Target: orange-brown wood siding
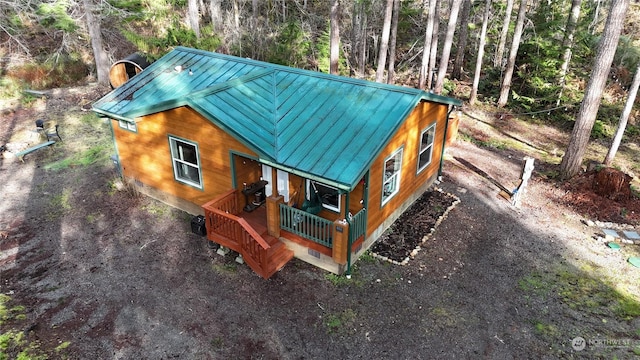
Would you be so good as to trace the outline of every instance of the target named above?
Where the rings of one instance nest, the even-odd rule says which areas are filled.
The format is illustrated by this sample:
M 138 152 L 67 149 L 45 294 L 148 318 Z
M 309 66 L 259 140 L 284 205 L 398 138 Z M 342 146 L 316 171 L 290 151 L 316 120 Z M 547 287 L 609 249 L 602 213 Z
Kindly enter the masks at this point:
M 255 157 L 255 153 L 218 127 L 188 107 L 182 107 L 150 115 L 137 119 L 137 134 L 120 128 L 117 120 L 113 120 L 114 134 L 124 175 L 140 181 L 145 184 L 196 204 L 201 205 L 232 188 L 231 160 L 229 150 Z M 191 141 L 198 145 L 203 184 L 202 190 L 175 181 L 169 144 L 169 135 Z
M 368 236 L 390 215 L 421 185 L 432 177 L 437 175 L 441 154 L 448 107 L 445 105 L 426 102 L 421 102 L 408 117 L 400 128 L 372 165 L 369 178 L 370 183 L 369 188 L 368 207 L 367 232 Z M 385 160 L 400 147 L 403 147 L 402 164 L 399 192 L 381 207 L 382 196 L 383 169 Z M 417 174 L 417 162 L 419 151 L 421 133 L 425 129 L 437 121 L 431 164 L 419 174 Z
M 305 179 L 297 175 L 289 174 L 289 188 L 290 198 L 289 203 L 295 207 L 299 208 L 305 200 Z

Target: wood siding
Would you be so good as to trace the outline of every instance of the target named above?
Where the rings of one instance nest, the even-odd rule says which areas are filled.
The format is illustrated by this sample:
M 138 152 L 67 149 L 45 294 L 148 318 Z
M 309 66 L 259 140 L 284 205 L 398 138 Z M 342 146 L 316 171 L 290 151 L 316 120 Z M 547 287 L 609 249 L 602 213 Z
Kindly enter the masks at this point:
M 367 230 L 367 237 L 377 228 L 415 192 L 418 187 L 437 175 L 441 156 L 446 118 L 448 109 L 447 105 L 425 102 L 420 102 L 374 162 L 370 170 L 369 183 Z M 385 160 L 402 146 L 403 149 L 399 191 L 389 201 L 382 205 L 382 194 L 383 172 Z M 423 171 L 417 174 L 417 164 L 422 130 L 437 122 L 431 162 Z M 354 202 L 360 201 L 352 198 Z
M 218 127 L 188 107 L 182 107 L 139 118 L 137 122 L 137 133 L 120 128 L 117 120 L 112 120 L 114 135 L 124 176 L 131 178 L 157 189 L 196 204 L 201 205 L 232 188 L 232 178 L 230 150 L 255 157 L 255 153 Z M 202 190 L 177 181 L 174 177 L 169 141 L 170 135 L 196 143 L 198 147 L 203 186 Z

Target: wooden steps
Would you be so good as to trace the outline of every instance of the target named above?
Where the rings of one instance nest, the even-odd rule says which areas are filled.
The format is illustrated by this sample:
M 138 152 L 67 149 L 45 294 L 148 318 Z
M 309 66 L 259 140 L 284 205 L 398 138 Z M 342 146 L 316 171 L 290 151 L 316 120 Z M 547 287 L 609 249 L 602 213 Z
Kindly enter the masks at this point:
M 242 255 L 243 260 L 252 270 L 265 279 L 269 278 L 283 267 L 288 262 L 294 257 L 294 252 L 286 247 L 284 243 L 275 237 L 268 235 L 266 227 L 260 225 L 252 222 L 251 226 L 267 243 L 270 247 L 265 252 L 266 263 L 262 264 L 256 259 L 252 258 L 249 254 L 245 254 L 239 243 L 235 240 L 214 232 L 208 232 L 208 239 L 234 251 Z
M 260 275 L 266 279 L 270 278 L 273 274 L 279 270 L 294 257 L 293 251 L 287 248 L 283 242 L 276 238 L 265 233 L 262 237 L 269 243 L 271 247 L 268 251 L 268 262 L 260 272 L 256 271 Z

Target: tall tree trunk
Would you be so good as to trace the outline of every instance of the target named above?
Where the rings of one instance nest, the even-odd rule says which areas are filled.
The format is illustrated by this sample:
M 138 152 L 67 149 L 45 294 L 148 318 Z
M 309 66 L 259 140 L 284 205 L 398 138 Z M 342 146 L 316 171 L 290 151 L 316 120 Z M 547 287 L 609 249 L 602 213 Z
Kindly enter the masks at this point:
M 357 78 L 364 78 L 364 74 L 366 62 L 367 24 L 367 8 L 365 2 L 358 1 L 353 3 L 353 11 L 351 31 L 351 55 L 350 57 L 352 65 L 352 70 L 355 74 Z
M 209 10 L 211 19 L 211 22 L 215 33 L 222 37 L 223 22 L 223 18 L 221 10 L 221 0 L 210 0 Z
M 463 0 L 452 0 L 447 29 L 438 71 L 438 75 L 434 91 L 437 94 L 441 95 L 448 66 L 450 54 L 457 22 L 458 15 L 462 1 Z
M 589 28 L 591 32 L 592 36 L 595 32 L 599 19 L 599 12 L 601 4 L 601 0 L 595 0 L 596 4 L 596 10 L 595 8 L 593 19 L 589 26 Z
M 101 21 L 99 16 L 94 16 L 93 10 L 95 6 L 92 0 L 83 0 L 83 4 L 86 16 L 86 22 L 88 31 L 90 38 L 95 61 L 98 84 L 109 85 L 109 72 L 110 66 L 108 56 L 103 46 L 103 40 L 101 32 Z
M 563 41 L 563 48 L 564 50 L 562 59 L 563 61 L 560 69 L 559 78 L 559 86 L 560 88 L 556 105 L 559 106 L 565 85 L 566 76 L 571 59 L 575 33 L 580 13 L 580 9 L 582 0 L 572 0 L 570 14 L 568 18 Z
M 454 63 L 454 67 L 452 71 L 452 78 L 457 79 L 461 79 L 463 72 L 464 62 L 466 47 L 468 39 L 469 29 L 468 23 L 470 14 L 471 0 L 463 0 L 461 17 L 459 23 L 460 30 L 458 40 L 456 46 L 456 54 Z
M 560 166 L 560 175 L 562 179 L 569 179 L 580 171 L 582 160 L 587 147 L 591 131 L 601 102 L 601 98 L 616 50 L 626 14 L 629 4 L 629 0 L 612 0 L 610 9 L 603 33 L 598 44 L 590 78 L 586 88 L 584 97 L 577 115 L 568 146 Z
M 424 90 L 430 76 L 429 64 L 430 62 L 430 53 L 433 35 L 435 18 L 436 0 L 426 0 L 428 3 L 428 12 L 427 25 L 425 33 L 425 37 L 422 61 L 419 77 L 419 81 L 418 88 Z
M 491 0 L 486 0 L 485 5 L 485 9 L 483 17 L 483 21 L 479 44 L 473 83 L 469 101 L 471 105 L 474 105 L 477 97 L 477 93 L 482 65 L 484 53 L 484 49 L 486 41 L 486 36 L 488 24 L 489 17 L 491 10 Z
M 387 84 L 393 84 L 395 75 L 395 66 L 396 48 L 397 34 L 398 22 L 400 6 L 400 0 L 393 0 L 393 12 L 392 21 L 390 42 L 389 55 L 389 61 L 387 79 Z
M 200 24 L 199 15 L 198 0 L 188 0 L 188 13 L 187 15 L 189 27 L 195 32 L 197 38 L 199 39 L 201 35 L 200 32 Z
M 623 112 L 621 115 L 618 126 L 611 145 L 604 160 L 604 165 L 610 166 L 616 154 L 622 139 L 631 112 L 635 102 L 640 84 L 640 64 L 638 64 L 634 77 Z
M 433 28 L 433 34 L 431 43 L 429 65 L 427 73 L 427 88 L 431 91 L 433 90 L 435 70 L 436 68 L 439 37 L 440 11 L 441 0 L 435 0 L 435 6 Z
M 527 5 L 527 0 L 521 0 L 517 18 L 510 52 L 502 82 L 500 94 L 497 105 L 501 107 L 505 106 L 509 96 L 512 78 L 515 66 L 515 63 L 520 41 L 523 31 Z
M 505 15 L 503 22 L 501 33 L 498 45 L 496 51 L 494 59 L 494 67 L 498 67 L 502 68 L 503 64 L 504 49 L 505 49 L 511 18 L 511 14 L 513 10 L 514 0 L 507 0 L 507 5 Z
M 238 3 L 239 0 L 233 0 L 232 3 L 233 18 L 234 28 L 234 33 L 236 33 L 240 31 L 240 7 Z
M 387 4 L 386 4 L 384 21 L 381 38 L 378 59 L 376 75 L 376 82 L 384 82 L 384 73 L 386 66 L 386 62 L 390 32 L 392 14 L 393 4 L 393 0 L 387 0 Z
M 286 21 L 286 0 L 282 0 L 282 22 L 285 23 Z
M 333 0 L 330 11 L 330 74 L 338 74 L 339 70 L 338 66 L 339 62 L 339 48 L 340 44 L 339 29 L 339 0 Z
M 258 22 L 259 10 L 258 4 L 258 0 L 252 0 L 252 24 L 251 22 L 252 28 L 258 27 L 257 26 Z

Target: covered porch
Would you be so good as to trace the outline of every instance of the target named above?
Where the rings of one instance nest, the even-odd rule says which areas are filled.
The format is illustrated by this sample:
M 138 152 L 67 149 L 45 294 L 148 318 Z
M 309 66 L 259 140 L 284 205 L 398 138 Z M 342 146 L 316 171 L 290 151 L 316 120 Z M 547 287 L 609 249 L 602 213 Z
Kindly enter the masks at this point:
M 246 208 L 246 198 L 241 189 L 232 189 L 202 206 L 205 215 L 207 239 L 239 253 L 250 267 L 266 280 L 291 260 L 294 256 L 335 273 L 343 273 L 351 261 L 351 254 L 364 240 L 366 233 L 366 209 L 362 208 L 354 215 L 348 214 L 345 218 L 332 220 L 323 217 L 321 212 L 316 215 L 290 205 L 282 195 L 273 194 L 267 197 L 264 203 Z

